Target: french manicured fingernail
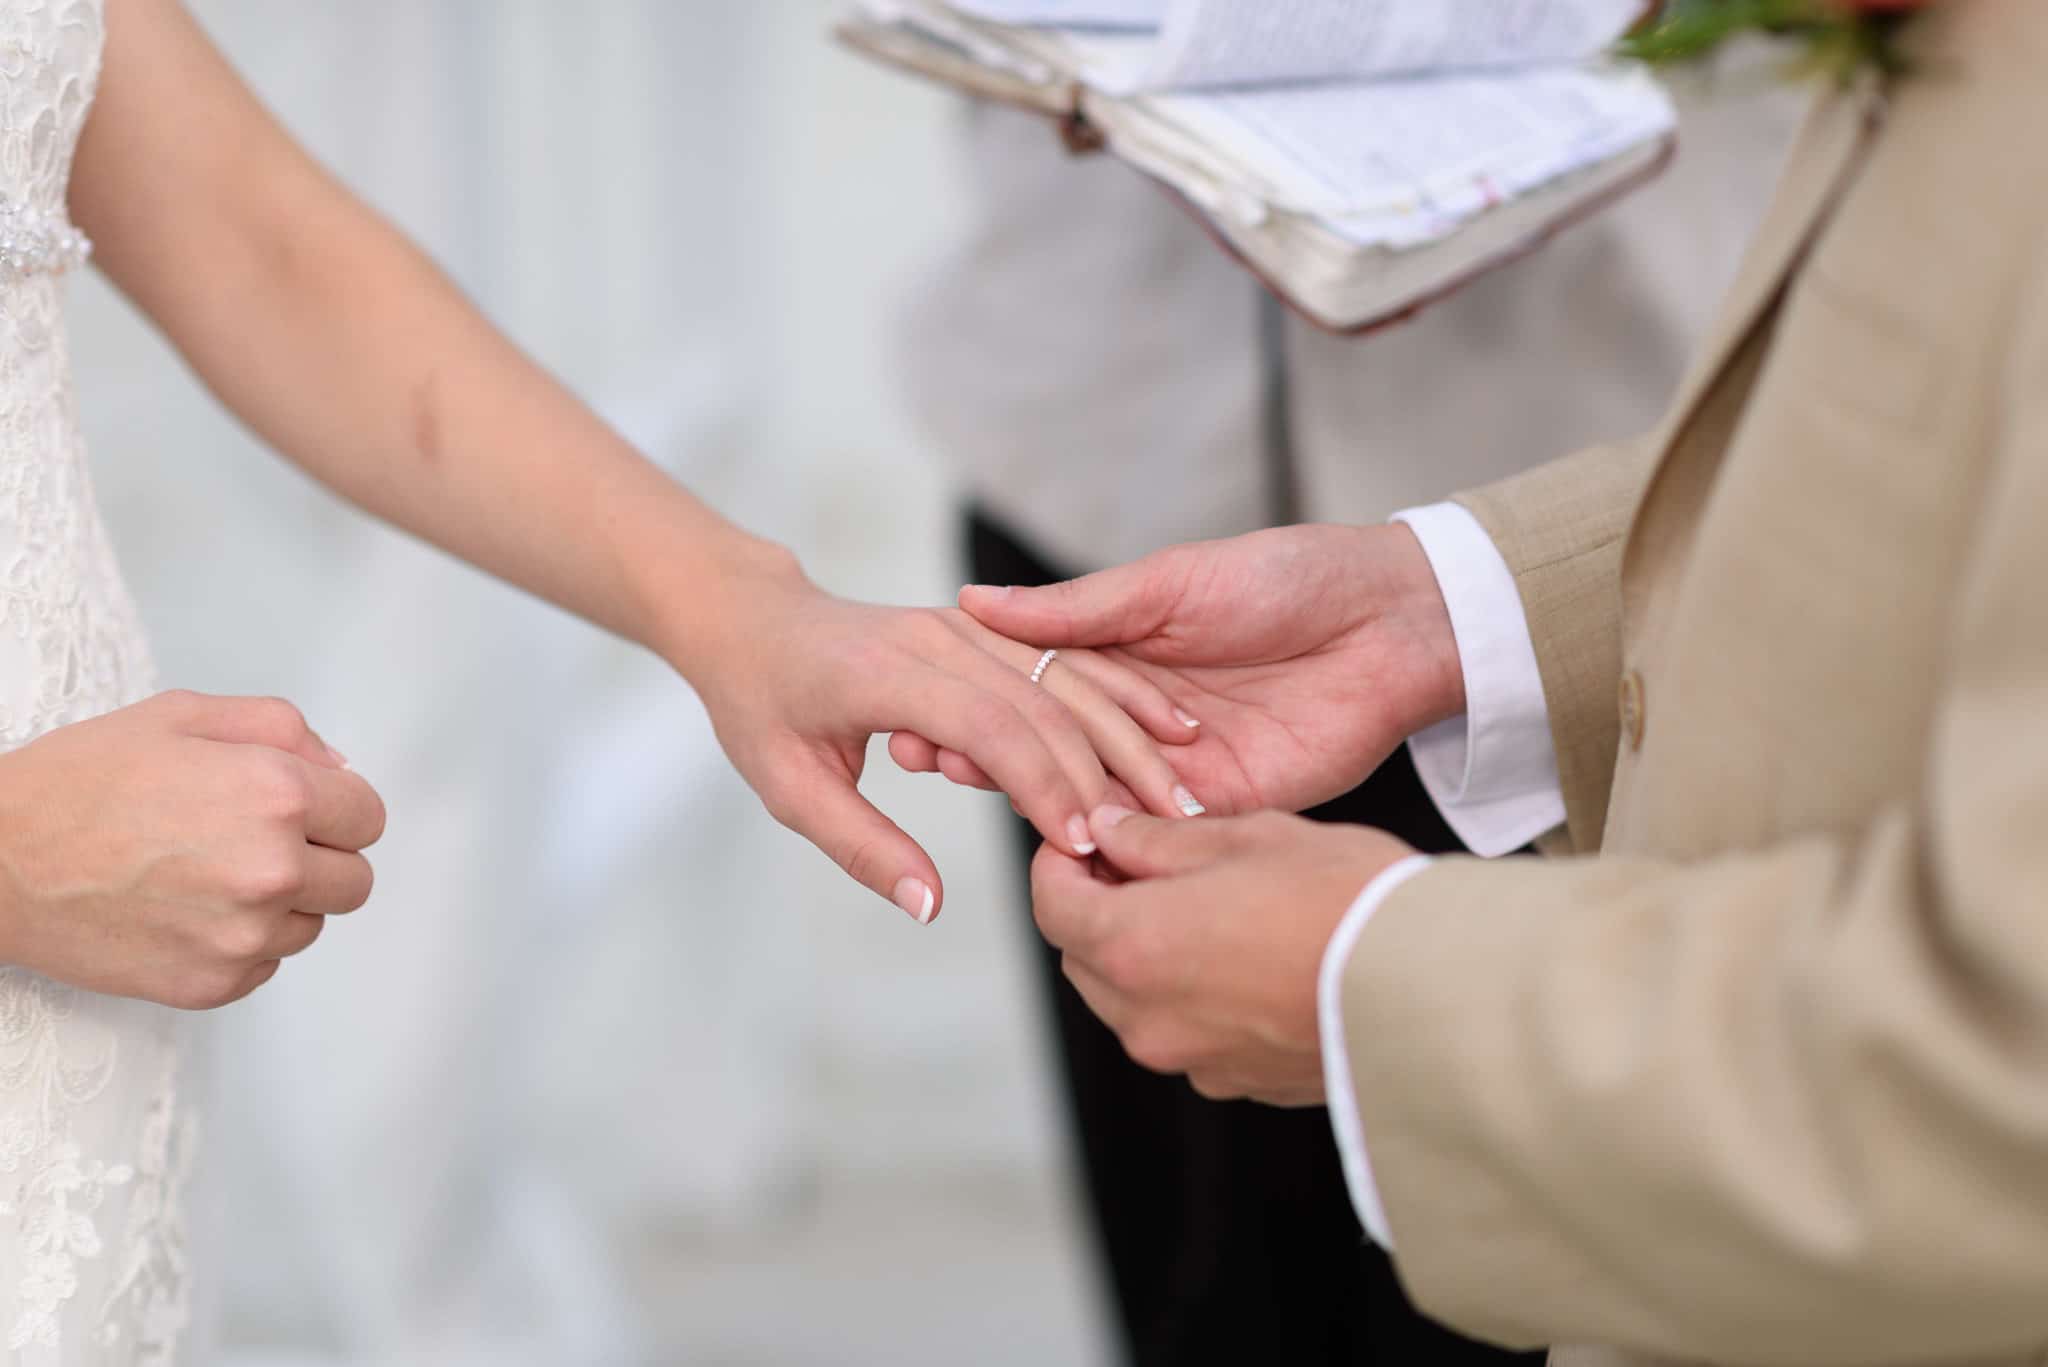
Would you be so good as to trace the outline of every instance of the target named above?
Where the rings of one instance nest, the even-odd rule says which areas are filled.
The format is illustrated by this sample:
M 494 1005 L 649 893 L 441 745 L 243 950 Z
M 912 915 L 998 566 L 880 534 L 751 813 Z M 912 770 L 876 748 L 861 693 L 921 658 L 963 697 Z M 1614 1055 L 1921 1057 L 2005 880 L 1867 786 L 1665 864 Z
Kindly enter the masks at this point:
M 1183 785 L 1177 785 L 1172 792 L 1172 799 L 1183 815 L 1189 817 L 1196 817 L 1205 814 L 1208 809 Z
M 932 889 L 921 880 L 907 876 L 896 885 L 893 900 L 898 906 L 921 924 L 930 925 L 935 913 L 935 899 Z
M 330 756 L 341 769 L 351 770 L 352 766 L 347 757 L 330 744 L 322 742 Z
M 1114 804 L 1098 807 L 1093 814 L 1093 823 L 1098 830 L 1111 830 L 1136 813 L 1127 808 Z
M 1199 728 L 1202 724 L 1199 720 L 1184 710 L 1176 707 L 1174 713 L 1178 720 L 1185 726 L 1191 729 Z
M 969 591 L 1000 598 L 1009 596 L 1013 591 L 1013 586 L 1001 586 L 981 584 L 967 586 Z
M 1097 846 L 1090 834 L 1089 824 L 1086 818 L 1077 815 L 1069 819 L 1066 825 L 1066 832 L 1073 850 L 1076 854 L 1085 856 L 1095 853 Z

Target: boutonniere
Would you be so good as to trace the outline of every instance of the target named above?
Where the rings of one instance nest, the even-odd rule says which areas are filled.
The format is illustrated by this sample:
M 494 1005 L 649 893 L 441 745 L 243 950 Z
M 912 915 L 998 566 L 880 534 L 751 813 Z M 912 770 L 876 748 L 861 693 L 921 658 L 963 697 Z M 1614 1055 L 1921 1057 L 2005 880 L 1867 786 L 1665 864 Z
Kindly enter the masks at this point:
M 1745 32 L 1762 32 L 1796 42 L 1804 49 L 1795 66 L 1800 73 L 1820 73 L 1845 83 L 1869 67 L 1891 75 L 1906 69 L 1897 41 L 1901 27 L 1932 0 L 1668 0 L 1622 44 L 1625 53 L 1654 65 L 1672 65 L 1700 59 L 1729 39 Z

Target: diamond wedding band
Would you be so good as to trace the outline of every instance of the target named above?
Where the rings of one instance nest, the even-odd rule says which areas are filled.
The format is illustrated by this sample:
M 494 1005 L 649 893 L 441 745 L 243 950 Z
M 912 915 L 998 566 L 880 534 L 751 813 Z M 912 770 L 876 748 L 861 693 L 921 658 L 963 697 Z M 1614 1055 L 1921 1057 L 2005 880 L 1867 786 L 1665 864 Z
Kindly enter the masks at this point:
M 1029 678 L 1032 685 L 1040 684 L 1047 670 L 1060 653 L 1057 649 L 1047 649 L 1039 658 L 1030 672 Z

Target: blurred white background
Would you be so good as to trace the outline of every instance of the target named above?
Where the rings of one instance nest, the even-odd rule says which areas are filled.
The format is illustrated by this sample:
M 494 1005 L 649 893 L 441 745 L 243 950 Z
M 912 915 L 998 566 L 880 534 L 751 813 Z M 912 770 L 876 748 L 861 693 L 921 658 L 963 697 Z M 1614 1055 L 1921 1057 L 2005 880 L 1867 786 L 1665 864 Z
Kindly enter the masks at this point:
M 930 846 L 949 879 L 948 916 L 923 932 L 770 823 L 718 755 L 693 697 L 660 666 L 342 509 L 240 434 L 119 300 L 93 278 L 74 297 L 80 391 L 103 494 L 169 684 L 291 697 L 386 795 L 392 815 L 376 900 L 254 1000 L 211 1020 L 204 1064 L 211 1109 L 197 1243 L 219 1341 L 193 1360 L 229 1364 L 1082 1363 L 1104 1360 L 1102 1320 L 1064 1179 L 1057 1110 L 1025 983 L 1024 940 L 994 806 L 897 775 L 879 752 L 871 791 Z M 949 489 L 898 413 L 891 335 L 898 296 L 956 214 L 944 98 L 865 67 L 829 45 L 822 0 L 353 0 L 345 6 L 194 0 L 194 9 L 285 122 L 350 183 L 417 237 L 509 332 L 714 503 L 799 550 L 816 578 L 849 595 L 936 602 L 954 589 Z

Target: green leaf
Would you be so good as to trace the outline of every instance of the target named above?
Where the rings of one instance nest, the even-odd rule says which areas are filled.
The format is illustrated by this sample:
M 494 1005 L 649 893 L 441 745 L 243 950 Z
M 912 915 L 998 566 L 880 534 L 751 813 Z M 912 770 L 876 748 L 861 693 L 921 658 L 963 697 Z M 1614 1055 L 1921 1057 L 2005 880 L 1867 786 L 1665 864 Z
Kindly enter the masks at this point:
M 1905 68 L 1895 40 L 1904 16 L 1858 17 L 1828 0 L 1674 0 L 1653 22 L 1622 40 L 1620 54 L 1654 65 L 1669 66 L 1700 60 L 1740 33 L 1762 32 L 1799 44 L 1802 53 L 1793 64 L 1795 74 L 1819 73 L 1845 82 L 1867 65 L 1894 74 Z

